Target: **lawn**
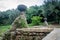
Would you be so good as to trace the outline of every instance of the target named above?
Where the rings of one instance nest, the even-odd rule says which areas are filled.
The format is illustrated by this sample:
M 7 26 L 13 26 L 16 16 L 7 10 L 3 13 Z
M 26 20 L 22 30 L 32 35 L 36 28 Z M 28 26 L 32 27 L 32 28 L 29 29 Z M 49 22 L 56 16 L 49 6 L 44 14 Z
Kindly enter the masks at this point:
M 11 25 L 6 25 L 4 26 L 0 26 L 0 37 L 2 34 L 3 33 L 10 29 L 11 27 Z

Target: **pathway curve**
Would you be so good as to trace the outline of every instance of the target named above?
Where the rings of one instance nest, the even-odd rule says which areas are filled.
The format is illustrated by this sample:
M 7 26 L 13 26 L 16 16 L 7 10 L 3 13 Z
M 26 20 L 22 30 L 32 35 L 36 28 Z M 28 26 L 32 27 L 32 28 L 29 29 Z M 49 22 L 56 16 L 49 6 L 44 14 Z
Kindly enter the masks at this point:
M 54 28 L 54 30 L 44 38 L 41 40 L 60 40 L 60 28 Z

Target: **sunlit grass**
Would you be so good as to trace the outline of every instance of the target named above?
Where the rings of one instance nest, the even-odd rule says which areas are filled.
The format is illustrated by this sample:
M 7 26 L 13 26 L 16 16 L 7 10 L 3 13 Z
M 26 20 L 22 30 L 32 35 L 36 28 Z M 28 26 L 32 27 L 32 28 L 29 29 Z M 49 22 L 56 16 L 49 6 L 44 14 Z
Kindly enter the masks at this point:
M 11 25 L 6 25 L 4 26 L 0 26 L 0 35 L 3 35 L 1 34 L 7 31 L 11 28 Z

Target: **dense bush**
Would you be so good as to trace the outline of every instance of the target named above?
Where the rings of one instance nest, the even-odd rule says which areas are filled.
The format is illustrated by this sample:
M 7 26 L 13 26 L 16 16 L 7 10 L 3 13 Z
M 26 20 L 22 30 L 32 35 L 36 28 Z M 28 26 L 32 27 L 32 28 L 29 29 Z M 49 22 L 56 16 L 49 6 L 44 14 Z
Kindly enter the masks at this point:
M 31 18 L 32 22 L 31 24 L 34 25 L 40 25 L 41 22 L 42 24 L 41 19 L 42 21 L 42 17 L 36 16 L 34 16 Z

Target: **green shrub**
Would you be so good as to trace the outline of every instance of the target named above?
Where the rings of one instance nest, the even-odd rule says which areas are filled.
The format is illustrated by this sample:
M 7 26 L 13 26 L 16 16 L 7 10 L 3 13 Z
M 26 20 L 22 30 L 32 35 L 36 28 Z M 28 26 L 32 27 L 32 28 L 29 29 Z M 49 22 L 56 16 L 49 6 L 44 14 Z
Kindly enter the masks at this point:
M 41 22 L 42 17 L 37 16 L 33 16 L 31 19 L 32 21 L 31 25 L 39 25 L 43 22 Z

